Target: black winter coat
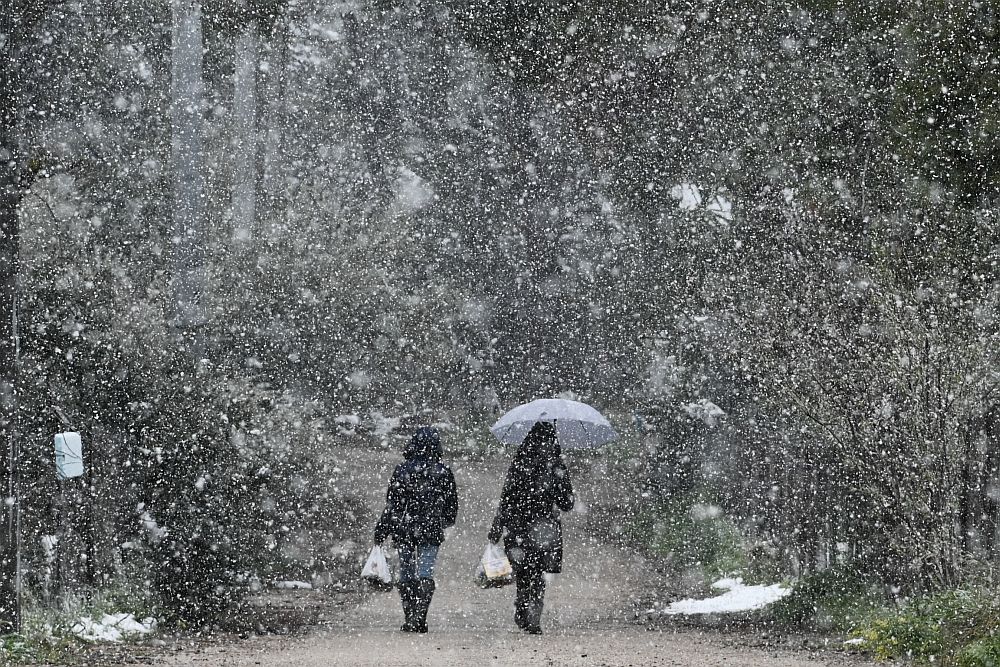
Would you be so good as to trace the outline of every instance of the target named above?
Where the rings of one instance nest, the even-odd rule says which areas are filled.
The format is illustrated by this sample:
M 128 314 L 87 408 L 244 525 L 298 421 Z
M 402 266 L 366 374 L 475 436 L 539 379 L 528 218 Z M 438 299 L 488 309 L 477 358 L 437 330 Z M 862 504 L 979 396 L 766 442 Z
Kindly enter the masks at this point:
M 444 540 L 444 529 L 455 524 L 458 506 L 456 485 L 451 470 L 440 461 L 441 453 L 440 441 L 436 430 L 422 427 L 411 440 L 404 451 L 404 461 L 396 467 L 388 486 L 385 508 L 375 529 L 374 541 L 381 544 L 390 534 L 396 544 L 421 545 L 425 544 L 440 545 Z
M 491 542 L 498 542 L 505 528 L 507 532 L 504 542 L 509 557 L 514 561 L 524 560 L 536 563 L 543 571 L 557 573 L 561 571 L 563 546 L 561 522 L 558 511 L 569 511 L 574 505 L 573 489 L 566 465 L 559 455 L 553 428 L 551 436 L 542 431 L 540 441 L 538 429 L 533 429 L 522 445 L 508 471 L 497 512 L 489 536 Z

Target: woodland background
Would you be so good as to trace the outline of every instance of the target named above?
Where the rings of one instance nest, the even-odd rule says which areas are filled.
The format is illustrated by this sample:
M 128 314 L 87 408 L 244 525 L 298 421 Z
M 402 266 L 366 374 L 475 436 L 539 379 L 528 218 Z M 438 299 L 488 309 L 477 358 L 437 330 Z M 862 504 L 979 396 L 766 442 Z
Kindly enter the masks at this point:
M 950 587 L 991 570 L 1000 554 L 998 299 L 1000 160 L 1000 37 L 994 3 L 700 0 L 643 2 L 426 0 L 422 2 L 17 0 L 0 29 L 5 70 L 0 108 L 0 218 L 5 307 L 18 295 L 19 364 L 14 372 L 9 316 L 3 323 L 3 433 L 20 451 L 22 541 L 28 582 L 40 592 L 58 564 L 85 588 L 141 579 L 150 561 L 161 603 L 175 618 L 212 621 L 259 578 L 330 569 L 333 549 L 368 529 L 326 453 L 331 443 L 403 416 L 446 421 L 474 440 L 501 411 L 529 398 L 568 392 L 611 414 L 625 436 L 623 464 L 642 492 L 644 520 L 654 534 L 694 505 L 720 508 L 747 553 L 787 576 L 845 564 L 908 592 Z M 52 471 L 51 434 L 69 427 L 83 431 L 88 448 L 88 479 L 60 492 Z M 69 529 L 91 553 L 86 561 L 52 555 L 44 537 Z M 68 528 L 58 503 L 66 496 L 93 509 Z M 291 564 L 280 546 L 297 539 L 309 545 Z

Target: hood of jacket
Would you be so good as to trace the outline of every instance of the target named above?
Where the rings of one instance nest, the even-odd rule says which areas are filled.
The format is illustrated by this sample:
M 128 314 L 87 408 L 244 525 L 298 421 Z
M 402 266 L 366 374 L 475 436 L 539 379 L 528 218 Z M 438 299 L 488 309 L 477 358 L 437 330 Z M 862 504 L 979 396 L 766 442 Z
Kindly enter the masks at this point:
M 404 448 L 403 453 L 404 458 L 408 460 L 418 459 L 423 460 L 438 461 L 442 456 L 442 450 L 439 433 L 436 429 L 429 427 L 423 427 L 417 430 L 417 431 Z

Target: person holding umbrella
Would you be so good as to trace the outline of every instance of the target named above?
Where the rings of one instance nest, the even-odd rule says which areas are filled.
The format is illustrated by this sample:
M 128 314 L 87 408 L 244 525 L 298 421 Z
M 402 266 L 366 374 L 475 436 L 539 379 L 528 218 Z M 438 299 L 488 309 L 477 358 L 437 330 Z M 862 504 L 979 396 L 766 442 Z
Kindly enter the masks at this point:
M 442 450 L 438 431 L 428 426 L 418 430 L 405 447 L 403 454 L 404 461 L 396 467 L 388 486 L 385 508 L 374 530 L 374 543 L 380 545 L 391 535 L 399 555 L 400 566 L 398 587 L 405 619 L 401 630 L 405 632 L 427 633 L 426 617 L 436 586 L 433 573 L 438 551 L 445 538 L 444 529 L 455 524 L 458 508 L 457 492 L 453 472 L 441 462 Z
M 497 513 L 487 538 L 495 545 L 502 539 L 515 578 L 516 592 L 514 621 L 519 628 L 531 634 L 541 634 L 540 622 L 545 588 L 545 573 L 561 572 L 563 543 L 559 511 L 569 511 L 574 505 L 573 489 L 567 468 L 562 458 L 555 425 L 548 421 L 537 421 L 531 428 L 521 443 L 507 473 Z

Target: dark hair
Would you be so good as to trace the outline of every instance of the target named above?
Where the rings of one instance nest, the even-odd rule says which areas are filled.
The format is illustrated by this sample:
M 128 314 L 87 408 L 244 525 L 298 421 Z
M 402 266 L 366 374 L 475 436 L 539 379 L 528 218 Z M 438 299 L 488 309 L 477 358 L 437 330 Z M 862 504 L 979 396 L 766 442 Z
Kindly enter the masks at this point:
M 561 456 L 561 450 L 557 437 L 555 424 L 551 422 L 544 422 L 540 421 L 535 423 L 519 447 L 516 458 L 521 460 L 536 459 L 548 460 Z

